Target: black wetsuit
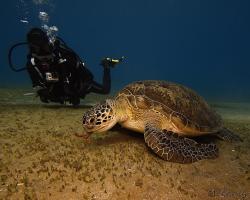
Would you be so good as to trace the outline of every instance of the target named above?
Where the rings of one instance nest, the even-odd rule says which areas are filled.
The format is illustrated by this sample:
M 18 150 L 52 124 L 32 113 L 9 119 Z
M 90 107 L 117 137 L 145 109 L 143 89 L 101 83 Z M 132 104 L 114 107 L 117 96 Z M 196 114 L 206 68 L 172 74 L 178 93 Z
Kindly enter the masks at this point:
M 93 92 L 101 94 L 108 94 L 110 91 L 111 85 L 110 70 L 110 66 L 103 66 L 104 70 L 103 75 L 103 82 L 104 83 L 100 84 L 95 81 L 93 76 L 91 72 L 86 68 L 84 63 L 80 59 L 72 50 L 68 48 L 63 45 L 57 45 L 53 53 L 52 59 L 45 65 L 41 63 L 38 56 L 34 54 L 30 54 L 27 56 L 28 60 L 27 64 L 27 68 L 32 81 L 33 87 L 38 86 L 44 87 L 43 92 L 47 92 L 48 84 L 46 81 L 46 72 L 54 72 L 58 73 L 59 80 L 58 83 L 51 83 L 58 86 L 57 88 L 63 88 L 64 91 L 60 90 L 55 91 L 53 96 L 60 96 L 64 93 L 69 96 L 78 97 L 84 98 L 86 94 Z M 51 99 L 50 98 L 47 93 L 47 99 Z

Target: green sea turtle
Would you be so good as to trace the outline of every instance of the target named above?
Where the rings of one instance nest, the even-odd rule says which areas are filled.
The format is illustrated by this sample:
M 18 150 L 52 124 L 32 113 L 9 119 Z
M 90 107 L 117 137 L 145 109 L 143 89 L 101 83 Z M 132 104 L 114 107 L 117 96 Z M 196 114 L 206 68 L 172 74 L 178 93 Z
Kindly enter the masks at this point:
M 137 132 L 144 133 L 144 138 L 147 145 L 159 156 L 164 160 L 182 163 L 188 163 L 203 159 L 209 159 L 218 157 L 218 147 L 214 144 L 201 144 L 190 138 L 208 134 L 213 134 L 227 141 L 239 140 L 239 137 L 223 127 L 220 116 L 210 108 L 203 98 L 187 87 L 174 83 L 162 81 L 147 80 L 131 83 L 124 88 L 112 99 L 108 99 L 103 103 L 98 104 L 83 114 L 83 123 L 84 133 L 88 136 L 93 133 L 104 132 L 110 129 L 117 123 L 126 128 Z

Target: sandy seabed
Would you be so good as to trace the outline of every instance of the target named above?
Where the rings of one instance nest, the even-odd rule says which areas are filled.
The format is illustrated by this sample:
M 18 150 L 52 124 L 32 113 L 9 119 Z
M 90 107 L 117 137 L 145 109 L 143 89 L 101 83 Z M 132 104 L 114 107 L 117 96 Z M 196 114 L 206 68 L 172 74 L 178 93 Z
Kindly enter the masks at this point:
M 93 135 L 89 144 L 74 134 L 82 131 L 81 122 L 83 112 L 90 106 L 82 106 L 78 108 L 73 108 L 69 106 L 34 104 L 10 104 L 6 102 L 0 103 L 0 199 L 50 199 L 67 200 L 74 199 L 121 200 L 126 199 L 137 200 L 187 200 L 191 199 L 214 200 L 231 200 L 235 199 L 246 200 L 250 198 L 250 104 L 229 104 L 218 103 L 213 105 L 223 117 L 225 126 L 238 133 L 244 141 L 240 143 L 227 143 L 214 138 L 208 138 L 217 144 L 220 150 L 219 158 L 212 160 L 204 160 L 190 164 L 180 164 L 163 161 L 149 150 L 144 143 L 143 135 L 116 127 L 104 134 Z M 93 102 L 98 101 L 93 96 Z M 90 97 L 87 102 L 92 102 Z

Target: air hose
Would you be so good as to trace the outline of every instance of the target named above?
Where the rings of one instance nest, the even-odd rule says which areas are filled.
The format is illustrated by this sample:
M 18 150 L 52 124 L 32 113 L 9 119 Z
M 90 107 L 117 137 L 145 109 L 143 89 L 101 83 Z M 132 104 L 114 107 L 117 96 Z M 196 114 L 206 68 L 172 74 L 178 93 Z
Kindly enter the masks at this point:
M 17 46 L 26 45 L 29 43 L 25 42 L 21 42 L 19 43 L 18 43 L 12 46 L 9 51 L 8 56 L 8 60 L 10 68 L 14 71 L 17 72 L 23 71 L 27 69 L 26 67 L 20 68 L 19 69 L 13 66 L 12 59 L 12 53 L 13 49 L 17 47 Z

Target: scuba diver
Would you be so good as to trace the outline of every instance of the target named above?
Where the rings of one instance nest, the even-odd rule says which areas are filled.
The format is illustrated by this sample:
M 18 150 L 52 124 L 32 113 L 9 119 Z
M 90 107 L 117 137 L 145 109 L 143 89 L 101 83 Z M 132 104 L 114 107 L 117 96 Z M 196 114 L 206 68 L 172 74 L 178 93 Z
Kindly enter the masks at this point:
M 12 47 L 9 53 L 9 62 L 12 69 L 16 71 L 27 69 L 32 82 L 33 88 L 36 89 L 37 93 L 41 101 L 46 103 L 53 102 L 58 102 L 62 104 L 68 101 L 76 107 L 80 102 L 80 98 L 84 98 L 87 94 L 92 92 L 102 94 L 109 94 L 111 86 L 110 68 L 121 62 L 123 58 L 119 59 L 105 58 L 100 62 L 103 67 L 103 80 L 102 84 L 96 82 L 93 75 L 86 67 L 77 54 L 70 48 L 66 44 L 61 38 L 57 37 L 53 43 L 51 43 L 45 31 L 39 28 L 32 28 L 27 34 L 27 42 L 29 49 L 29 53 L 27 56 L 26 68 L 16 70 L 13 66 L 11 60 L 11 52 L 18 44 Z

